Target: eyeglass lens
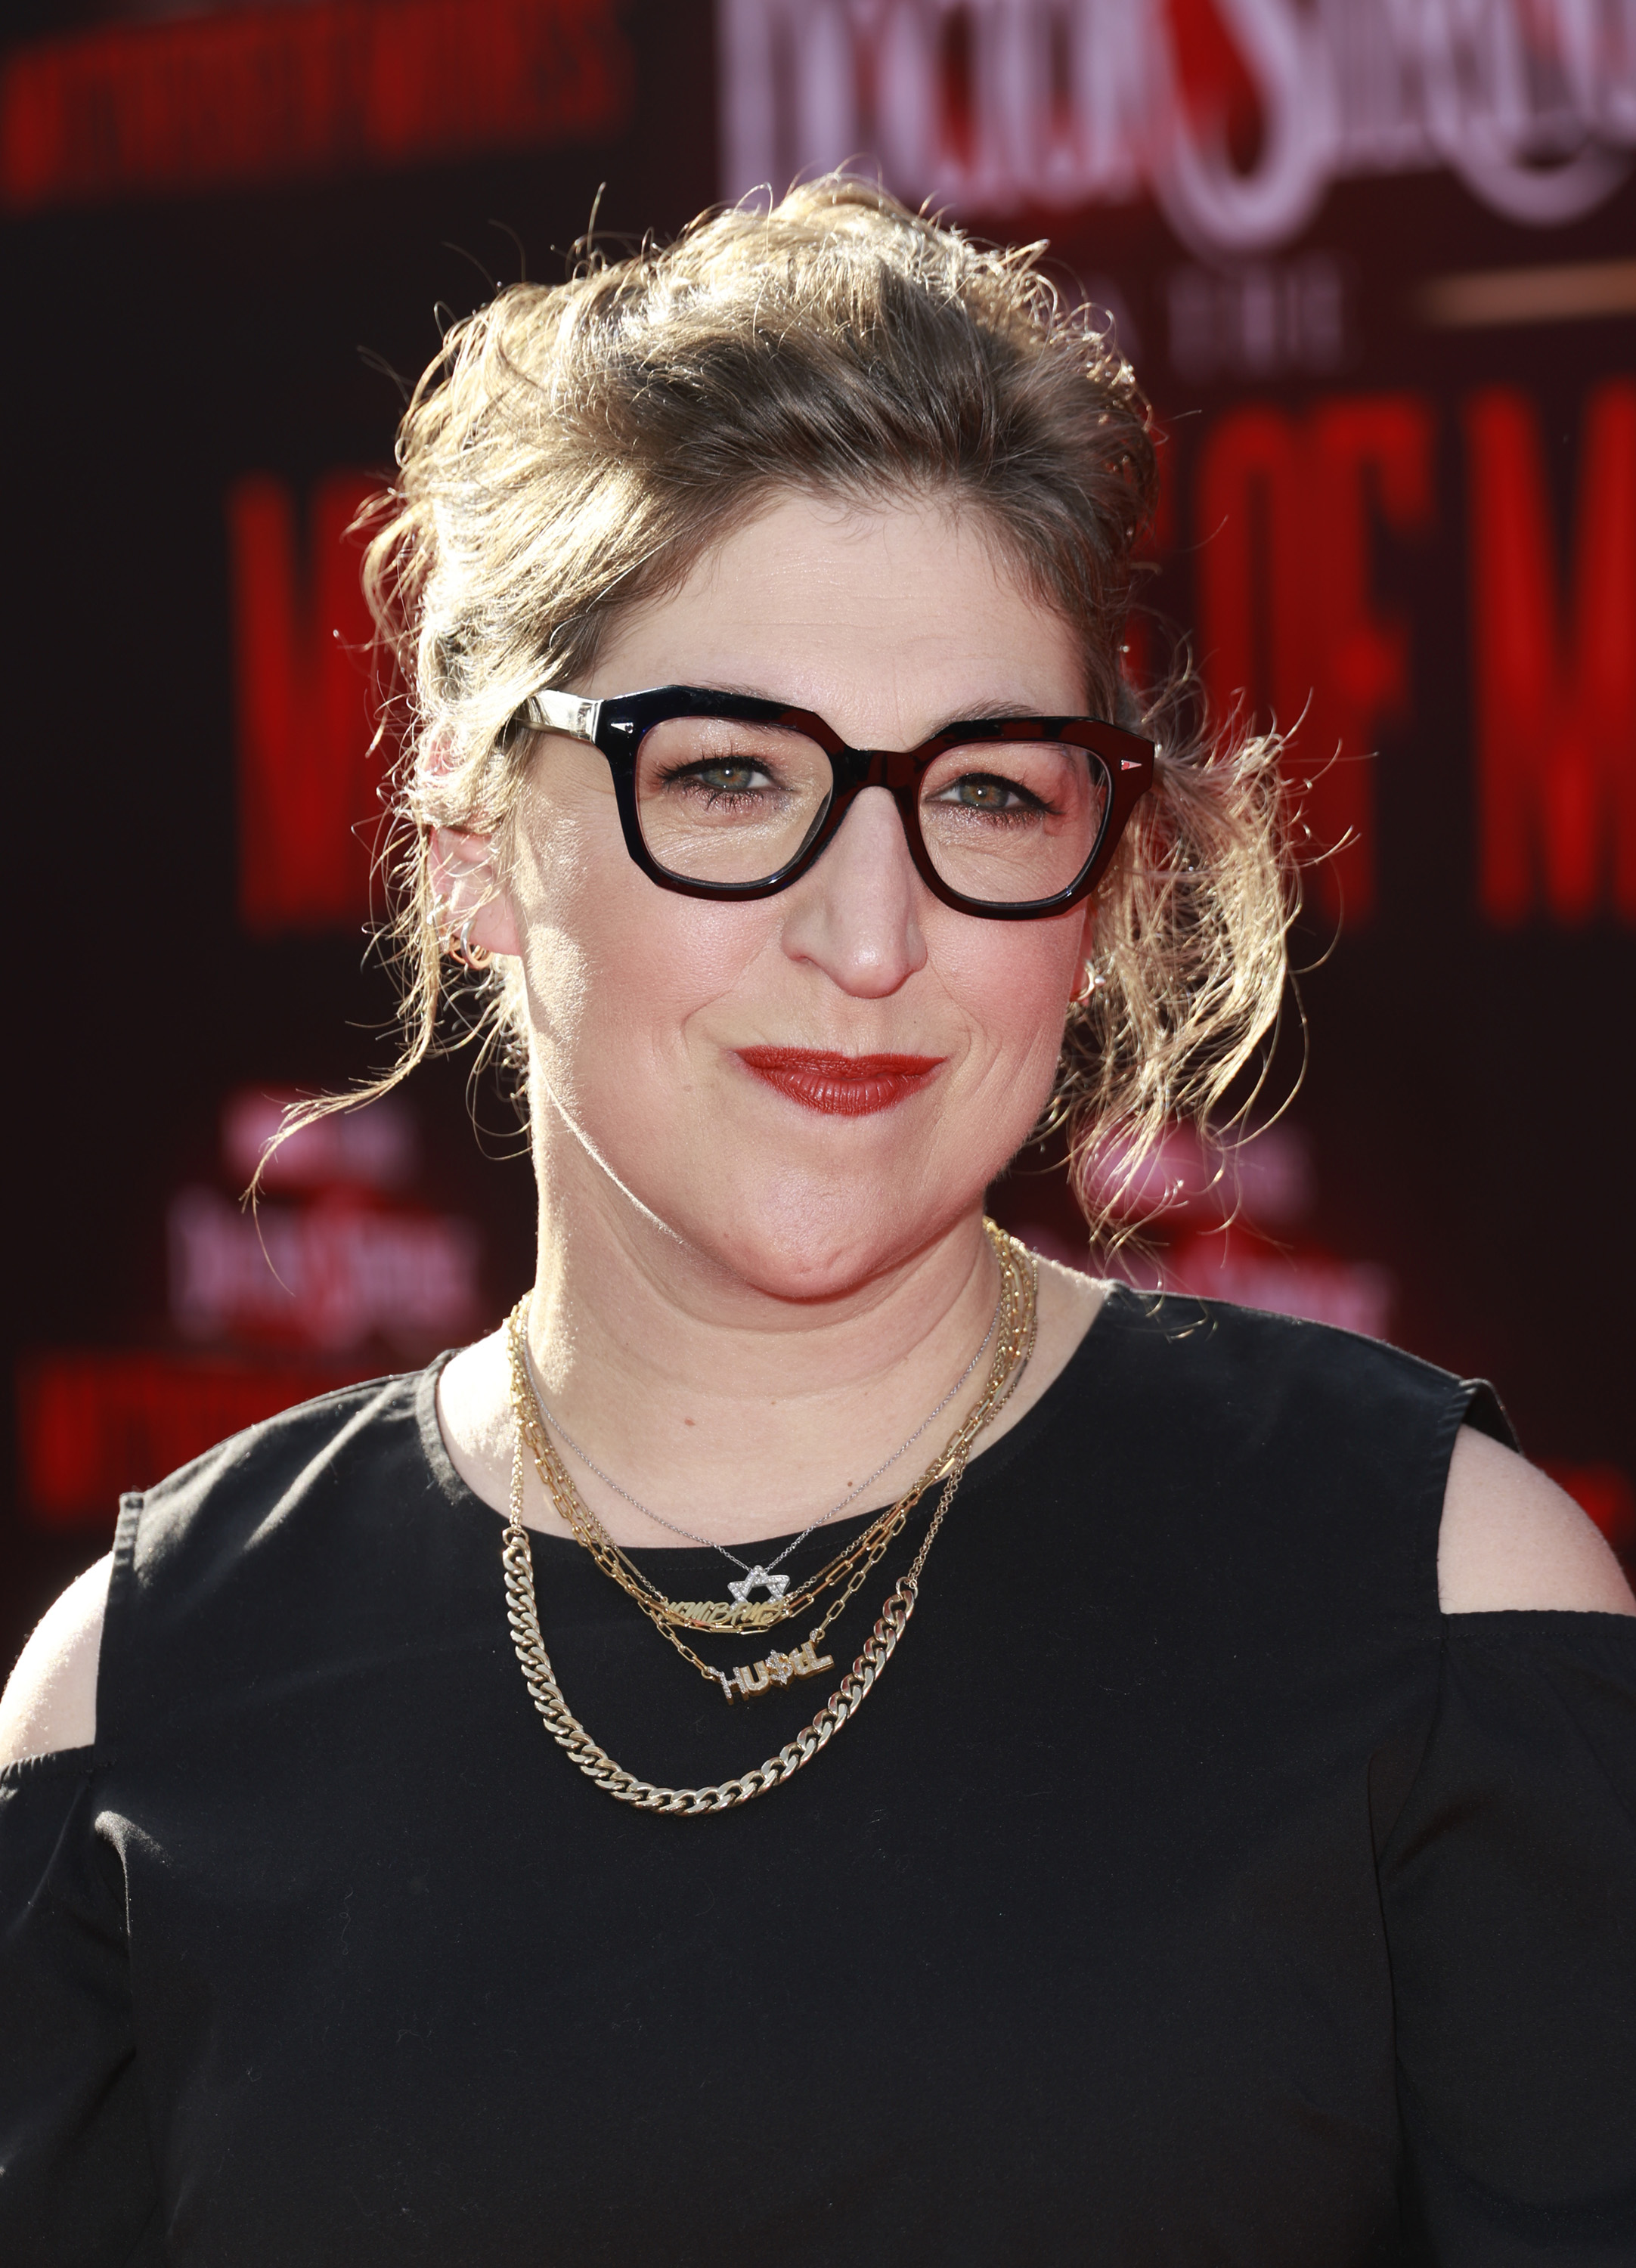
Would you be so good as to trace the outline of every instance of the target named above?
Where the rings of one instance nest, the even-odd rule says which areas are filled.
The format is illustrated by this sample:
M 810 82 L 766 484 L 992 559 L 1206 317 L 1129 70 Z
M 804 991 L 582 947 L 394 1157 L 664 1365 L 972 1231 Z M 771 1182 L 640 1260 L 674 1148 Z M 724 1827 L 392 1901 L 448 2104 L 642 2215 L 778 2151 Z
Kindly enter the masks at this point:
M 711 717 L 666 719 L 647 733 L 638 752 L 635 780 L 643 839 L 657 865 L 679 879 L 713 884 L 748 885 L 771 879 L 798 858 L 822 824 L 835 791 L 829 755 L 818 742 L 784 726 Z M 981 903 L 1024 903 L 1050 897 L 1073 886 L 1100 840 L 1110 799 L 1109 776 L 1099 757 L 1073 745 L 1045 741 L 988 740 L 946 750 L 927 765 L 919 782 L 917 809 L 927 853 L 940 879 L 959 894 Z

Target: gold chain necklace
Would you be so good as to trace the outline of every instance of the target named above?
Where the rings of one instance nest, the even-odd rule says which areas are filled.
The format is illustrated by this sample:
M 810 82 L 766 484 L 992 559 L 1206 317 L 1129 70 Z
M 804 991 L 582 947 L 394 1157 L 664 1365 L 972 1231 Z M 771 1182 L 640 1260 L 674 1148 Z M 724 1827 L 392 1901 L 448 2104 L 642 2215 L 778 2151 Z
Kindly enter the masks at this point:
M 905 1442 L 861 1482 L 853 1484 L 843 1498 L 808 1524 L 767 1564 L 748 1562 L 728 1546 L 689 1529 L 643 1503 L 598 1463 L 546 1406 L 535 1385 L 535 1410 L 547 1440 L 558 1439 L 600 1481 L 652 1522 L 688 1542 L 718 1552 L 740 1570 L 742 1581 L 728 1581 L 729 1599 L 741 1604 L 754 1589 L 763 1589 L 770 1599 L 778 1599 L 788 1589 L 790 1578 L 778 1574 L 779 1566 L 817 1529 L 829 1525 L 878 1482 L 959 1395 L 987 1352 L 1002 1311 L 998 1302 L 989 1329 L 961 1375 Z M 525 1329 L 524 1357 L 531 1384 L 535 1383 L 532 1365 L 527 1361 Z
M 513 1413 L 523 1427 L 541 1479 L 564 1522 L 611 1578 L 648 1609 L 676 1626 L 706 1631 L 768 1629 L 801 1611 L 869 1552 L 875 1540 L 944 1472 L 955 1447 L 954 1440 L 899 1502 L 883 1511 L 829 1564 L 798 1586 L 764 1601 L 670 1602 L 615 1543 L 581 1498 L 551 1440 L 549 1427 L 534 1391 L 527 1346 L 524 1298 L 507 1321 Z M 1010 1378 L 1016 1367 L 1015 1345 L 1026 1326 L 1025 1307 L 1032 1301 L 1032 1281 L 1023 1283 L 1022 1248 L 986 1219 L 984 1226 L 1001 1272 L 1003 1288 L 988 1337 L 999 1337 L 983 1405 L 969 1422 L 971 1439 L 993 1412 L 988 1400 L 1000 1379 Z
M 564 1522 L 602 1571 L 632 1597 L 670 1645 L 707 1682 L 719 1685 L 728 1702 L 832 1668 L 833 1660 L 817 1652 L 829 1629 L 898 1535 L 921 1497 L 951 1469 L 1009 1395 L 1032 1348 L 1035 1282 L 1031 1256 L 991 1221 L 984 1223 L 1001 1270 L 1002 1291 L 994 1326 L 995 1351 L 983 1398 L 932 1465 L 826 1567 L 780 1599 L 728 1607 L 711 1602 L 671 1602 L 628 1557 L 583 1501 L 550 1441 L 532 1384 L 523 1321 L 526 1300 L 520 1301 L 507 1322 L 513 1410 L 520 1448 L 526 1439 L 540 1477 Z M 786 1653 L 774 1648 L 763 1660 L 727 1674 L 711 1668 L 680 1635 L 680 1631 L 765 1630 L 814 1604 L 825 1591 L 844 1581 L 844 1587 L 800 1646 Z
M 881 1513 L 828 1565 L 792 1589 L 787 1585 L 763 1602 L 735 1595 L 743 1587 L 729 1585 L 733 1601 L 670 1601 L 615 1543 L 581 1498 L 556 1451 L 533 1386 L 527 1350 L 523 1300 L 507 1319 L 513 1403 L 541 1478 L 562 1519 L 605 1572 L 663 1626 L 709 1632 L 766 1631 L 800 1613 L 870 1555 L 878 1540 L 889 1543 L 918 1497 L 944 1473 L 954 1447 L 953 1441 L 905 1495 Z M 1010 1308 L 1020 1311 L 1021 1302 L 1012 1284 L 1003 1290 L 990 1336 L 999 1329 L 1003 1342 Z
M 525 1430 L 519 1404 L 513 1448 L 510 1517 L 504 1533 L 503 1557 L 509 1627 L 527 1690 L 546 1729 L 583 1773 L 617 1800 L 657 1812 L 695 1815 L 734 1808 L 784 1784 L 818 1754 L 857 1711 L 891 1658 L 917 1602 L 918 1581 L 933 1542 L 964 1472 L 974 1433 L 962 1425 L 951 1443 L 942 1492 L 915 1560 L 885 1602 L 869 1638 L 824 1705 L 796 1737 L 763 1763 L 739 1778 L 701 1788 L 674 1788 L 648 1783 L 623 1769 L 597 1744 L 570 1709 L 555 1676 L 541 1631 L 528 1535 L 522 1517 L 525 1492 Z M 1025 1288 L 1023 1329 L 1000 1391 L 984 1393 L 983 1423 L 989 1422 L 1008 1396 L 1032 1352 L 1035 1336 L 1035 1282 L 1032 1255 L 1026 1255 L 1020 1269 Z M 1002 1233 L 984 1222 L 995 1241 Z

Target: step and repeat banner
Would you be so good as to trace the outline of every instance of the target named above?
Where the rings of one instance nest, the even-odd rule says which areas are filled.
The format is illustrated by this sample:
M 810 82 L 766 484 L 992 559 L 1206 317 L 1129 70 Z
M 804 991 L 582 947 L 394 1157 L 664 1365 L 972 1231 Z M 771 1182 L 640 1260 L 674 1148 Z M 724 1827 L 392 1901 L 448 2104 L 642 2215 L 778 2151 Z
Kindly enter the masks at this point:
M 1113 328 L 1143 377 L 1164 438 L 1165 486 L 1131 665 L 1148 683 L 1185 666 L 1216 714 L 1285 729 L 1308 850 L 1298 988 L 1253 1130 L 1227 1173 L 1178 1133 L 1135 1186 L 1144 1227 L 1126 1271 L 1380 1333 L 1501 1387 L 1525 1440 L 1636 1551 L 1636 1424 L 1621 1386 L 1636 1212 L 1630 1185 L 1636 891 L 1636 13 L 1626 0 L 290 0 L 245 8 L 21 10 L 0 59 L 0 210 L 11 284 L 11 768 L 14 812 L 18 1294 L 10 1305 L 13 1500 L 0 1535 L 0 1638 L 13 1646 L 52 1587 L 105 1545 L 115 1499 L 237 1425 L 336 1381 L 414 1362 L 490 1322 L 529 1273 L 533 1202 L 513 1114 L 460 1064 L 290 1147 L 257 1220 L 237 1199 L 283 1101 L 360 1076 L 390 1052 L 391 987 L 366 948 L 386 746 L 374 744 L 351 515 L 387 468 L 402 387 L 496 281 L 558 276 L 591 217 L 613 247 L 815 170 L 851 162 L 987 238 L 1049 241 L 1052 276 Z M 1057 1161 L 1043 1151 L 995 1191 L 996 1209 L 1046 1251 L 1089 1260 Z

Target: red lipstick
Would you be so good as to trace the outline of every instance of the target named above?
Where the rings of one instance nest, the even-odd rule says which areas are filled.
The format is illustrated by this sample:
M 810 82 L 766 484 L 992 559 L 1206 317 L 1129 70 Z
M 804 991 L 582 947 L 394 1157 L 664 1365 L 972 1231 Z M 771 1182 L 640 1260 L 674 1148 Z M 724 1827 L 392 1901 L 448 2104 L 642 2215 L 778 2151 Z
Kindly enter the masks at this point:
M 916 1091 L 946 1058 L 895 1054 L 853 1055 L 774 1046 L 746 1048 L 737 1052 L 750 1072 L 803 1107 L 829 1115 L 862 1116 L 889 1108 Z

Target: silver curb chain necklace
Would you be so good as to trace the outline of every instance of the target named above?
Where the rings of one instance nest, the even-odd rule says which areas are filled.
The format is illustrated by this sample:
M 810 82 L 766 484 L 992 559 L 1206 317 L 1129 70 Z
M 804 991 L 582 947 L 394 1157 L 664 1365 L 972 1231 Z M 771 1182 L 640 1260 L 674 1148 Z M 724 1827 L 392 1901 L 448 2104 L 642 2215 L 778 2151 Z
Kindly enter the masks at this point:
M 791 1578 L 776 1571 L 814 1532 L 839 1517 L 900 1460 L 952 1403 L 971 1378 L 992 1339 L 1004 1302 L 1004 1290 L 984 1337 L 967 1366 L 937 1405 L 894 1454 L 855 1486 L 832 1508 L 811 1522 L 768 1564 L 749 1563 L 725 1544 L 696 1534 L 650 1509 L 602 1469 L 574 1439 L 541 1400 L 531 1351 L 526 1357 L 541 1416 L 578 1460 L 604 1484 L 653 1523 L 694 1543 L 717 1550 L 741 1571 L 741 1580 L 729 1581 L 727 1587 L 733 1601 L 744 1604 L 753 1590 L 763 1589 L 774 1600 L 784 1595 Z

